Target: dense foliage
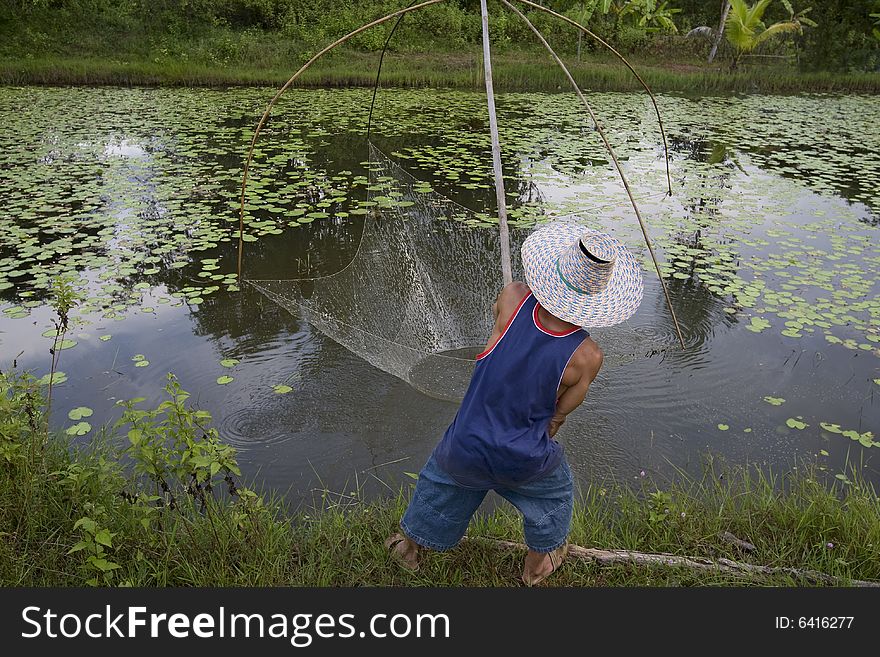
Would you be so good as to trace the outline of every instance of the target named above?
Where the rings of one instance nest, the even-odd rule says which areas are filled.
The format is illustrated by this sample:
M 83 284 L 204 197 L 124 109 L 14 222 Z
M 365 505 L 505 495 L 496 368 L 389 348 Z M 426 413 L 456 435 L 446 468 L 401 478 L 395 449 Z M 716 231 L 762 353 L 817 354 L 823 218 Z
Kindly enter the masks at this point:
M 77 55 L 141 54 L 153 58 L 165 55 L 224 63 L 258 55 L 261 38 L 281 38 L 302 50 L 343 34 L 364 23 L 409 4 L 404 0 L 0 0 L 0 55 L 8 57 L 37 57 L 48 54 Z M 590 28 L 626 51 L 661 53 L 674 60 L 687 56 L 697 61 L 709 47 L 706 39 L 685 36 L 699 25 L 717 29 L 724 1 L 718 0 L 545 0 L 542 4 L 588 24 Z M 880 0 L 771 0 L 763 18 L 767 25 L 789 20 L 794 13 L 811 8 L 810 19 L 817 24 L 763 43 L 757 52 L 796 57 L 801 67 L 837 70 L 877 70 L 880 65 L 880 40 L 877 25 Z M 401 26 L 391 47 L 403 51 L 453 51 L 480 43 L 479 0 L 450 0 L 410 15 Z M 534 44 L 529 30 L 495 0 L 491 10 L 493 39 L 499 47 L 531 48 Z M 574 30 L 534 9 L 527 14 L 564 52 L 572 53 L 580 47 Z M 391 28 L 390 22 L 356 37 L 351 45 L 360 51 L 379 50 Z M 736 56 L 736 48 L 728 48 L 728 57 Z

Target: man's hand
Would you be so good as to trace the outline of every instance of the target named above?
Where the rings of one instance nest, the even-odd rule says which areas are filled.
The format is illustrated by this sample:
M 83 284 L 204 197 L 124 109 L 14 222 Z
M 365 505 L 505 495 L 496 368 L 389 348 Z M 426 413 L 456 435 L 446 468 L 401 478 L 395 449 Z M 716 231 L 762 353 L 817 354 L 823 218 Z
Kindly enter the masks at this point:
M 548 429 L 548 433 L 551 438 L 553 438 L 557 432 L 560 426 L 565 422 L 566 416 L 561 414 L 555 414 L 551 420 Z

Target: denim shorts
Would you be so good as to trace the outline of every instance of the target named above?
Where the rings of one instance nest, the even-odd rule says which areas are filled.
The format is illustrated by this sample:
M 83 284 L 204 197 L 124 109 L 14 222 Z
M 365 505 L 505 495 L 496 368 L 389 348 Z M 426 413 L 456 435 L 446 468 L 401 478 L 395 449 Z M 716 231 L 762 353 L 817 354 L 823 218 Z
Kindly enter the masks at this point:
M 468 488 L 461 486 L 441 469 L 432 455 L 420 473 L 411 501 L 400 523 L 400 527 L 407 536 L 421 546 L 440 551 L 454 547 L 464 535 L 471 518 L 482 502 L 488 490 Z M 545 476 L 516 488 L 494 488 L 495 492 L 510 502 L 521 512 L 526 543 L 531 550 L 543 553 L 549 552 L 564 544 L 570 529 L 573 509 L 573 478 L 564 456 L 559 466 Z

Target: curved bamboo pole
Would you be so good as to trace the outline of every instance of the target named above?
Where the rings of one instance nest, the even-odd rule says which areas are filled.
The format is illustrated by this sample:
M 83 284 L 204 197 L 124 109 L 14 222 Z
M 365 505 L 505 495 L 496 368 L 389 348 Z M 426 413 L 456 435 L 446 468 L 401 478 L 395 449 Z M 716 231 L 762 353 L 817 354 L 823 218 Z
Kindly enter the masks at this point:
M 655 110 L 664 146 L 665 159 L 668 189 L 668 195 L 672 197 L 672 189 L 669 156 L 669 150 L 664 126 L 658 104 L 652 90 L 625 57 L 606 41 L 577 22 L 548 8 L 527 0 L 515 0 L 524 4 L 549 14 L 571 25 L 595 40 L 614 54 L 635 76 L 650 97 Z
M 321 57 L 334 48 L 364 31 L 394 18 L 419 9 L 446 1 L 444 0 L 426 0 L 420 4 L 401 9 L 360 27 L 330 44 L 316 54 L 307 62 L 284 84 L 270 101 L 259 121 L 255 130 L 248 152 L 243 174 L 240 205 L 239 244 L 237 272 L 239 281 L 241 281 L 242 255 L 243 249 L 243 224 L 245 197 L 249 170 L 258 136 L 273 107 L 282 94 L 294 83 L 299 76 Z
M 620 164 L 616 154 L 590 105 L 565 65 L 542 35 L 521 11 L 506 0 L 500 1 L 517 15 L 530 28 L 562 70 L 575 90 L 588 112 L 594 123 L 595 127 L 612 159 L 634 210 L 640 226 L 648 249 L 656 269 L 682 348 L 686 348 L 677 318 L 675 314 L 667 288 L 661 272 L 642 216 L 630 187 L 628 180 Z

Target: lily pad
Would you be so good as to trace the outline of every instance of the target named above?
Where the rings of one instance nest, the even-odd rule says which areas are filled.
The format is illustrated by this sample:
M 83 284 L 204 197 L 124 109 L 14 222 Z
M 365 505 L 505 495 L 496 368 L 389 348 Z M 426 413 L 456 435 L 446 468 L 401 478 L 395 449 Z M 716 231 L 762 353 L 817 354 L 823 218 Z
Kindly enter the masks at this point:
M 783 404 L 786 400 L 784 398 L 780 398 L 769 396 L 764 396 L 764 401 L 774 406 L 779 406 Z
M 226 375 L 217 378 L 216 383 L 220 385 L 225 385 L 231 383 L 234 379 L 233 377 Z
M 820 422 L 820 427 L 825 430 L 832 433 L 839 433 L 837 434 L 843 433 L 843 431 L 840 426 L 841 425 L 822 422 Z
M 233 368 L 241 362 L 237 359 L 232 358 L 228 359 L 224 359 L 219 362 L 224 367 L 229 368 Z
M 786 424 L 789 428 L 801 430 L 805 429 L 809 425 L 803 422 L 802 420 L 794 418 L 790 418 L 786 420 Z
M 65 433 L 72 436 L 81 436 L 86 434 L 91 431 L 92 427 L 88 422 L 82 421 L 76 424 L 69 427 L 65 430 Z
M 746 329 L 756 333 L 759 333 L 765 330 L 771 326 L 770 322 L 762 318 L 754 316 L 750 318 L 750 323 L 746 327 Z
M 294 390 L 293 388 L 287 385 L 282 384 L 278 384 L 273 387 L 273 391 L 279 394 L 286 394 Z
M 51 377 L 52 386 L 61 384 L 67 381 L 67 376 L 64 372 L 60 371 L 56 371 Z M 38 380 L 38 385 L 49 385 L 50 381 L 50 375 L 46 374 Z
M 93 410 L 88 407 L 80 406 L 82 407 L 77 407 L 68 412 L 68 417 L 72 420 L 80 420 L 84 418 L 91 417 L 93 414 Z

